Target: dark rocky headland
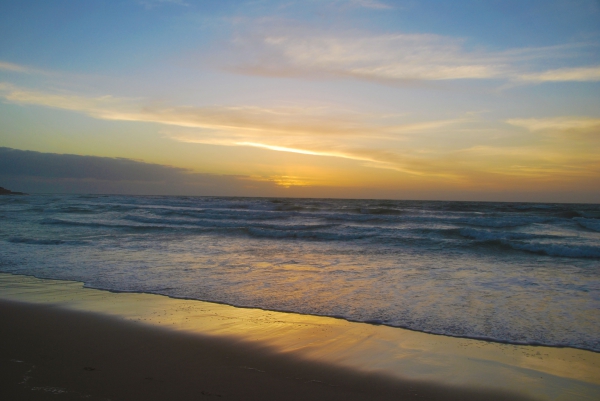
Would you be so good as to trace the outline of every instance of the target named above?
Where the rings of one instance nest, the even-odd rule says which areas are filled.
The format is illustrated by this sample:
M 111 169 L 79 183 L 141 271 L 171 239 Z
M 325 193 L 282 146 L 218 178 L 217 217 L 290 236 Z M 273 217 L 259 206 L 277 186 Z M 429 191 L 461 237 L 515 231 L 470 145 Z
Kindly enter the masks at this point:
M 7 188 L 0 187 L 0 195 L 27 195 L 26 193 L 13 191 L 6 189 Z

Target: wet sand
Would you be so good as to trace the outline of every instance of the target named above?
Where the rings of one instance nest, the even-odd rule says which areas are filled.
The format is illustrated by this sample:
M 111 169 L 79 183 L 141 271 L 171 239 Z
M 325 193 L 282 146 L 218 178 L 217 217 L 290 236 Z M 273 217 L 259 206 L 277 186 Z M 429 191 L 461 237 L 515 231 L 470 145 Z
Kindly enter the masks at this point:
M 345 369 L 277 354 L 270 349 L 246 343 L 178 332 L 125 321 L 97 314 L 65 310 L 49 306 L 1 301 L 0 306 L 0 330 L 2 341 L 0 348 L 1 374 L 4 382 L 0 391 L 4 400 L 46 399 L 131 400 L 195 400 L 207 398 L 239 400 L 387 400 L 438 399 L 443 400 L 516 399 L 505 394 L 450 388 L 424 383 L 403 382 L 375 374 L 362 374 Z
M 97 400 L 176 400 L 221 399 L 302 400 L 306 399 L 349 400 L 381 399 L 408 400 L 510 400 L 526 399 L 595 400 L 600 394 L 600 354 L 581 350 L 516 346 L 438 336 L 387 327 L 349 322 L 339 319 L 240 308 L 204 302 L 173 299 L 157 295 L 116 293 L 82 288 L 81 283 L 47 280 L 0 274 L 0 371 L 3 377 L 0 398 L 10 400 L 80 399 Z

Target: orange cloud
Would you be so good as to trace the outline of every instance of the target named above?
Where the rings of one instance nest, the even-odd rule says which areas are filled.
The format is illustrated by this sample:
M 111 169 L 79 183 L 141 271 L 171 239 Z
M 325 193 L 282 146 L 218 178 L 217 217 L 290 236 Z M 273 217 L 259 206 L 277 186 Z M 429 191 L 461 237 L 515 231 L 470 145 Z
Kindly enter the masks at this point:
M 539 136 L 537 132 L 557 130 L 598 130 L 600 120 L 588 117 L 560 117 L 548 119 L 513 119 L 507 121 L 509 129 L 525 128 L 531 136 L 529 145 L 485 144 L 472 139 L 461 146 L 439 147 L 433 138 L 447 138 L 450 132 L 457 139 L 477 118 L 472 116 L 436 121 L 407 121 L 405 117 L 394 117 L 309 108 L 209 107 L 176 106 L 172 107 L 144 106 L 140 99 L 121 99 L 110 96 L 88 97 L 64 93 L 49 93 L 24 89 L 5 83 L 0 85 L 0 95 L 8 101 L 24 105 L 31 104 L 81 112 L 98 119 L 150 122 L 171 126 L 163 132 L 167 137 L 181 142 L 256 147 L 270 150 L 353 160 L 364 166 L 400 173 L 405 177 L 413 177 L 431 185 L 442 182 L 464 187 L 509 185 L 510 181 L 523 182 L 535 179 L 541 182 L 562 182 L 595 179 L 599 177 L 597 157 L 599 144 L 584 138 L 577 143 L 568 142 L 564 137 Z M 274 175 L 288 178 L 270 180 L 284 186 L 309 180 L 289 174 Z

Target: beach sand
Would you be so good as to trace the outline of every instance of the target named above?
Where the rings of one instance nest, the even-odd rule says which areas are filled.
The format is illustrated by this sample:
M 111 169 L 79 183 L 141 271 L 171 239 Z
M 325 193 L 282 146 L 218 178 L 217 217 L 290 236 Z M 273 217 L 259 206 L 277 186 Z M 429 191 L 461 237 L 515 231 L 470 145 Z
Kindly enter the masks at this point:
M 172 400 L 228 399 L 235 400 L 379 400 L 517 400 L 521 399 L 588 400 L 600 399 L 600 354 L 581 350 L 509 345 L 426 334 L 395 328 L 350 322 L 340 319 L 259 310 L 146 294 L 118 293 L 83 288 L 81 283 L 38 279 L 0 273 L 0 372 L 2 379 L 0 399 L 5 400 Z

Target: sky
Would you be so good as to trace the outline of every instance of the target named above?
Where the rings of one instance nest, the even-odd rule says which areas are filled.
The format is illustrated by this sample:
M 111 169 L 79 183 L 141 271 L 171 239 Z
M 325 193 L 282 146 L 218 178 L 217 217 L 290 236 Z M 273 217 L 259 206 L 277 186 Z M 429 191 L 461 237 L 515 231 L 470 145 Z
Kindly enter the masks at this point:
M 453 0 L 218 0 L 21 0 L 0 2 L 0 186 L 27 192 L 111 193 L 174 195 L 205 195 L 560 202 L 600 203 L 600 0 Z

